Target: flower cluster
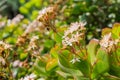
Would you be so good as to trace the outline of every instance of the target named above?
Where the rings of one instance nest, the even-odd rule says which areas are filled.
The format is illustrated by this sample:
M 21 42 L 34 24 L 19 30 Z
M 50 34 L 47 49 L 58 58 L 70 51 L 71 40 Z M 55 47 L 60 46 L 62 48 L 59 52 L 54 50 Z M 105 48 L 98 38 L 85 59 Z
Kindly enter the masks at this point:
M 23 34 L 22 36 L 19 36 L 16 42 L 16 45 L 19 46 L 23 45 L 28 39 L 28 38 L 27 34 Z
M 79 22 L 74 22 L 76 23 L 72 23 L 68 29 L 68 30 L 65 31 L 62 42 L 64 46 L 68 46 L 66 45 L 72 46 L 72 43 L 76 42 L 80 43 L 79 42 L 83 37 L 85 33 L 86 28 L 83 26 L 87 23 Z
M 13 67 L 25 67 L 29 66 L 27 62 L 28 61 L 23 61 L 23 62 L 19 60 L 15 60 L 12 64 Z
M 0 67 L 2 63 L 2 65 L 6 65 L 4 64 L 6 63 L 4 58 L 1 56 L 0 57 Z
M 49 8 L 45 8 L 39 12 L 39 15 L 37 19 L 41 22 L 48 22 L 50 20 L 54 19 L 56 14 L 55 11 L 55 7 L 47 7 Z
M 52 29 L 55 33 L 56 31 L 56 29 L 54 25 L 54 20 L 56 16 L 57 10 L 57 6 L 50 6 L 52 7 L 48 7 L 43 9 L 39 12 L 39 17 L 38 15 L 37 19 L 39 22 L 43 22 L 41 23 L 48 29 Z
M 6 63 L 6 59 L 8 58 L 9 54 L 9 52 L 5 52 L 5 50 L 12 50 L 12 45 L 6 43 L 2 41 L 0 41 L 0 66 L 3 65 L 3 67 Z M 4 55 L 4 53 L 5 53 L 5 54 Z
M 0 41 L 0 47 L 3 47 L 4 50 L 8 50 L 6 49 L 12 50 L 12 45 L 6 43 L 2 41 Z
M 37 48 L 36 41 L 37 40 L 40 38 L 37 36 L 33 36 L 31 39 L 29 44 L 28 47 L 27 51 L 33 50 L 33 49 Z
M 8 22 L 8 26 L 9 24 L 10 23 L 17 25 L 24 17 L 23 15 L 19 14 L 17 15 L 15 16 L 17 17 L 15 17 L 11 20 Z
M 43 32 L 46 26 L 47 27 L 52 25 L 53 26 L 51 22 L 55 17 L 56 13 L 55 11 L 55 7 L 47 7 L 49 8 L 45 8 L 40 11 L 38 16 L 36 20 L 35 20 L 29 25 L 28 26 L 25 31 L 24 33 L 26 34 L 30 33 L 34 31 L 38 31 Z
M 108 34 L 104 35 L 102 39 L 100 41 L 100 46 L 104 48 L 109 52 L 111 51 L 115 44 L 116 46 L 119 41 L 119 39 L 114 39 L 116 40 L 112 39 L 111 33 Z
M 26 77 L 19 79 L 22 80 L 35 80 L 36 76 L 33 72 L 32 74 L 25 76 Z
M 33 21 L 33 22 L 29 24 L 24 33 L 24 34 L 28 34 L 34 31 L 40 31 L 40 32 L 44 30 L 45 27 L 44 26 L 42 23 L 36 20 Z

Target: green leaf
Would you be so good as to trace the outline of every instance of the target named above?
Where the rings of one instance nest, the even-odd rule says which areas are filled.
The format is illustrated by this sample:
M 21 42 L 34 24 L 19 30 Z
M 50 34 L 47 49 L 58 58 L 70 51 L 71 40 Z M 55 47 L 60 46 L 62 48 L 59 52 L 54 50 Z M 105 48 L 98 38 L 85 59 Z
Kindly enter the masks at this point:
M 110 57 L 110 69 L 109 73 L 116 76 L 120 77 L 120 49 L 117 49 L 115 53 L 114 51 L 113 53 Z
M 102 30 L 102 36 L 103 36 L 111 32 L 112 29 L 110 28 L 105 28 L 103 29 Z
M 58 60 L 56 59 L 51 59 L 50 61 L 49 59 L 46 65 L 46 71 L 48 71 L 48 72 L 52 70 L 57 66 L 58 62 Z
M 28 54 L 26 53 L 21 53 L 20 56 L 20 60 L 25 60 L 27 58 Z
M 36 74 L 36 75 L 41 76 L 47 76 L 46 70 L 45 69 L 46 63 L 40 60 L 41 59 L 36 59 L 35 63 L 33 67 L 33 69 Z
M 86 60 L 80 60 L 80 62 L 77 62 L 73 64 L 74 66 L 84 74 L 84 76 L 89 77 L 90 73 L 90 66 L 88 61 Z
M 54 41 L 52 40 L 46 40 L 44 44 L 45 47 L 50 48 L 54 46 Z
M 113 38 L 119 38 L 120 36 L 120 24 L 119 23 L 115 23 L 113 26 L 112 30 L 112 34 Z
M 72 76 L 68 73 L 66 73 L 60 70 L 59 70 L 55 72 L 57 72 L 57 74 L 58 74 L 64 78 L 65 79 L 69 78 L 70 77 Z
M 24 14 L 29 14 L 29 10 L 26 9 L 28 8 L 22 7 L 21 8 L 20 6 L 19 11 Z
M 59 49 L 60 49 L 58 45 L 54 45 L 56 46 L 50 50 L 51 57 L 56 58 L 58 58 L 58 53 Z
M 96 59 L 96 55 L 98 46 L 98 40 L 96 39 L 92 39 L 89 43 L 87 47 L 88 58 L 88 62 L 89 61 L 91 65 L 93 65 Z
M 66 58 L 63 54 L 59 54 L 59 60 L 58 64 L 61 69 L 67 73 L 72 74 L 70 75 L 76 79 L 74 80 L 80 80 L 80 77 L 83 75 L 80 70 L 78 70 L 71 68 L 69 63 L 70 63 L 68 59 L 67 60 L 67 56 Z
M 70 67 L 69 62 L 69 61 L 65 55 L 61 54 L 59 54 L 59 60 L 62 65 L 69 68 Z
M 92 79 L 98 78 L 100 75 L 101 74 L 102 74 L 108 71 L 109 70 L 109 66 L 108 55 L 105 50 L 104 50 L 101 48 L 100 48 L 97 53 L 96 58 L 96 60 L 97 58 L 96 63 L 93 67 L 93 72 L 91 76 Z
M 55 42 L 60 43 L 62 42 L 62 37 L 60 35 L 62 34 L 58 33 L 59 34 L 55 33 L 53 34 Z

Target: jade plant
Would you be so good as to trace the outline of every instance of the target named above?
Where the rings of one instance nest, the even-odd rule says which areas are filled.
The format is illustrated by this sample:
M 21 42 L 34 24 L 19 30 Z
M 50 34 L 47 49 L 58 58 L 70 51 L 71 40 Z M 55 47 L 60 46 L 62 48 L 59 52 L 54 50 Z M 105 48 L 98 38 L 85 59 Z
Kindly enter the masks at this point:
M 14 18 L 12 20 L 8 20 L 8 19 L 1 16 L 0 21 L 4 23 L 5 24 L 1 26 L 0 43 L 0 79 L 5 80 L 59 80 L 120 80 L 120 23 L 115 23 L 112 28 L 106 28 L 102 29 L 101 34 L 101 38 L 99 39 L 92 38 L 90 41 L 86 40 L 87 34 L 87 30 L 86 26 L 87 22 L 83 21 L 73 22 L 69 25 L 60 25 L 59 21 L 60 22 L 62 22 L 59 17 L 61 8 L 59 4 L 65 3 L 62 1 L 54 4 L 39 11 L 37 18 L 32 21 L 30 21 L 22 16 L 23 15 L 18 15 Z

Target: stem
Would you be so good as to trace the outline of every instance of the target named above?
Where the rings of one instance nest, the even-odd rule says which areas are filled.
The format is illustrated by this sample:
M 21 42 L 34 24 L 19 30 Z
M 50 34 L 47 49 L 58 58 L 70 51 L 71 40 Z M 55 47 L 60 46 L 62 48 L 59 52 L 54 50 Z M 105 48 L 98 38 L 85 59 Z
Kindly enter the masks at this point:
M 70 47 L 73 49 L 71 49 L 74 54 L 81 58 L 81 56 L 79 56 L 76 52 L 75 48 L 74 47 Z
M 110 75 L 104 76 L 103 74 L 103 78 L 104 77 L 112 78 L 116 80 L 120 80 L 120 78 L 109 74 Z

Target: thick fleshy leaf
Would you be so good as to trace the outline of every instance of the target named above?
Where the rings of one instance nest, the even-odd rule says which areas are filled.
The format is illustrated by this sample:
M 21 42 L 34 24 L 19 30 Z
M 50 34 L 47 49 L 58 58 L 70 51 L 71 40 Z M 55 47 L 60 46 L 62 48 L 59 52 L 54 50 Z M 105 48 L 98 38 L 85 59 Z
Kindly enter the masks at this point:
M 114 75 L 120 77 L 120 49 L 116 49 L 118 50 L 115 52 L 114 51 L 111 57 L 110 55 L 110 64 L 111 62 L 110 67 L 110 71 L 109 71 L 111 75 Z
M 57 74 L 61 76 L 65 79 L 69 78 L 70 76 L 71 78 L 71 74 L 63 72 L 64 71 L 59 70 L 55 72 L 57 73 Z
M 20 53 L 20 60 L 25 60 L 27 58 L 28 54 L 26 53 Z
M 68 68 L 70 67 L 69 61 L 66 56 L 68 56 L 68 52 L 67 54 L 59 54 L 59 62 L 64 66 Z
M 54 69 L 57 65 L 58 64 L 58 60 L 56 59 L 52 59 L 48 60 L 48 61 L 46 65 L 46 71 L 50 71 Z
M 98 46 L 98 40 L 96 39 L 92 39 L 89 43 L 87 47 L 88 58 L 88 62 L 89 61 L 91 65 L 93 65 L 96 59 L 96 55 Z
M 102 74 L 108 71 L 109 67 L 108 55 L 105 50 L 104 50 L 101 48 L 100 48 L 97 53 L 96 58 L 96 64 L 93 65 L 93 72 L 91 76 L 92 79 L 98 78 L 100 75 L 101 74 Z
M 62 38 L 60 33 L 55 33 L 53 34 L 54 38 L 54 39 L 57 43 L 61 43 L 62 42 Z
M 48 73 L 47 73 L 45 68 L 48 60 L 50 59 L 50 55 L 49 54 L 45 54 L 47 55 L 44 55 L 40 57 L 37 58 L 34 64 L 33 69 L 35 73 L 39 76 L 48 76 L 50 74 Z
M 77 62 L 73 64 L 75 68 L 76 68 L 81 71 L 84 75 L 84 76 L 89 77 L 90 73 L 90 66 L 88 60 L 87 62 L 87 58 L 86 60 L 80 60 L 80 62 Z
M 120 36 L 120 23 L 115 23 L 113 26 L 112 30 L 112 34 L 113 38 L 119 38 Z
M 102 30 L 102 36 L 103 36 L 111 32 L 112 29 L 110 28 L 105 28 L 103 29 Z
M 60 54 L 59 55 L 59 60 L 58 64 L 61 69 L 65 72 L 71 74 L 71 76 L 75 78 L 75 80 L 79 80 L 79 76 L 80 77 L 83 75 L 80 70 L 76 69 L 75 69 L 71 66 L 70 59 L 69 60 L 70 56 L 69 52 L 65 50 L 66 51 L 64 51 Z
M 58 58 L 58 52 L 60 48 L 58 45 L 54 45 L 56 46 L 54 47 L 50 50 L 50 53 L 51 57 L 56 58 Z
M 46 40 L 44 44 L 45 47 L 50 48 L 54 46 L 54 41 L 52 40 Z
M 35 63 L 33 68 L 35 73 L 37 74 L 35 75 L 42 76 L 47 76 L 45 68 L 46 65 L 47 64 L 39 59 L 37 59 Z

